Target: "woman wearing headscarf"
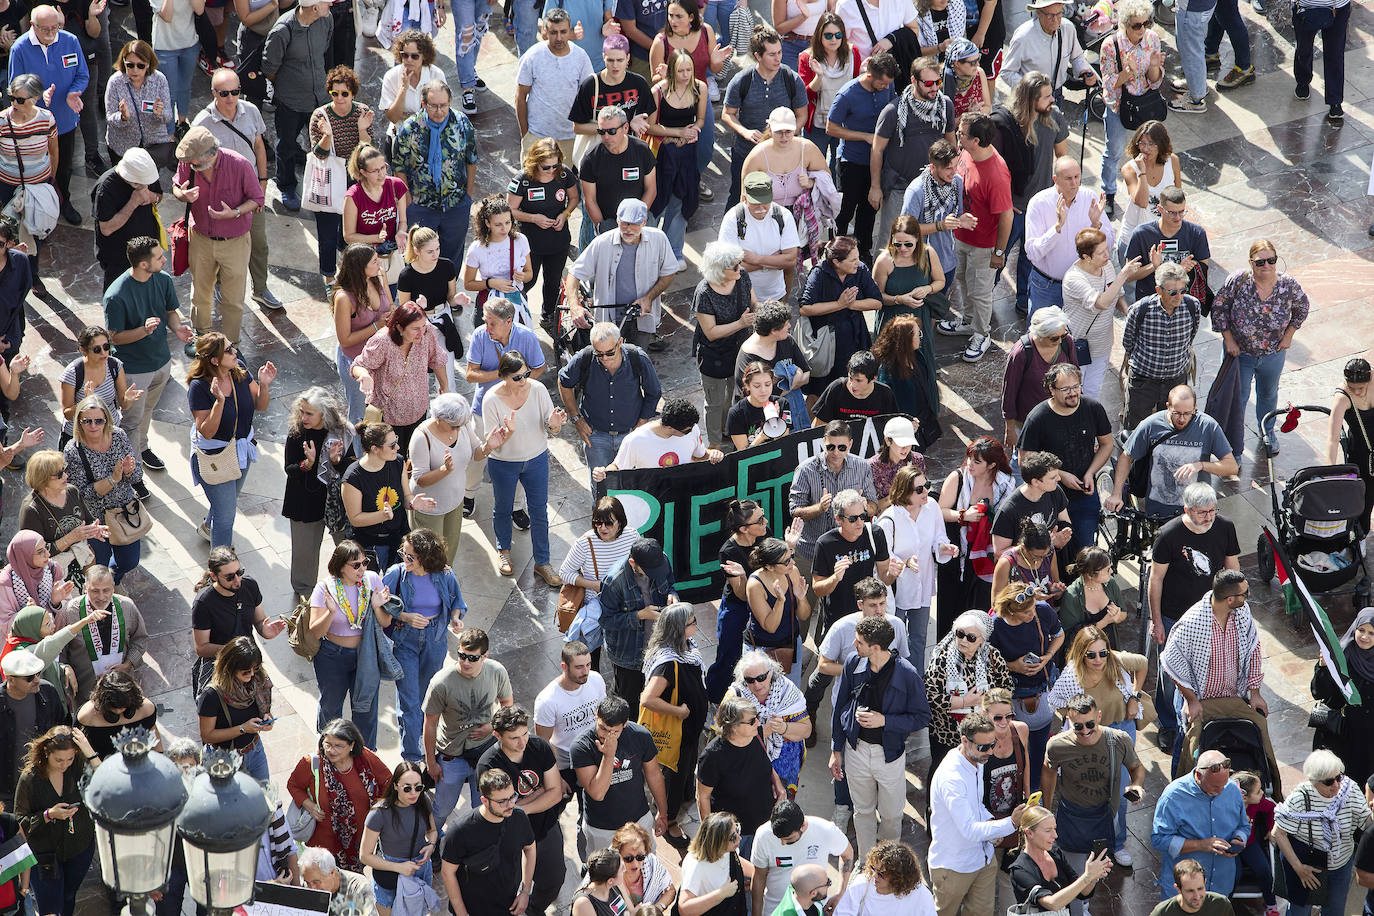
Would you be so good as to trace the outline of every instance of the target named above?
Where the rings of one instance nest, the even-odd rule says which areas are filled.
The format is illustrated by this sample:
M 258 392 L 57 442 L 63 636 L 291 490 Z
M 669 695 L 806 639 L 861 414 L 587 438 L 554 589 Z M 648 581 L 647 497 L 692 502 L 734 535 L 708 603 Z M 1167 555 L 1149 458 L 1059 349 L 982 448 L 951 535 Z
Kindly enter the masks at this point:
M 1330 725 L 1315 729 L 1313 737 L 1313 749 L 1330 749 L 1346 762 L 1346 774 L 1361 787 L 1374 771 L 1374 744 L 1367 739 L 1374 726 L 1374 704 L 1350 705 L 1320 657 L 1316 663 L 1310 687 L 1313 698 L 1330 708 Z M 1367 607 L 1360 611 L 1340 640 L 1350 678 L 1362 697 L 1374 697 L 1374 607 Z
M 21 648 L 29 650 L 45 664 L 41 677 L 57 689 L 65 712 L 69 711 L 70 701 L 68 686 L 74 694 L 76 684 L 74 675 L 68 683 L 64 670 L 66 666 L 58 662 L 63 649 L 85 626 L 103 619 L 110 613 L 109 609 L 101 610 L 92 609 L 87 616 L 66 627 L 58 628 L 50 611 L 31 604 L 20 609 L 14 617 L 0 653 L 0 659 L 14 649 Z
M 51 560 L 48 546 L 39 532 L 27 530 L 17 531 L 6 550 L 8 563 L 0 572 L 0 637 L 7 637 L 17 612 L 31 603 L 45 610 L 58 610 L 75 589 L 71 583 L 63 581 L 63 572 L 57 563 Z
M 967 714 L 978 709 L 985 693 L 992 688 L 1012 689 L 1013 682 L 1005 661 L 999 650 L 989 645 L 986 638 L 992 627 L 989 615 L 983 611 L 969 610 L 956 618 L 951 629 L 936 646 L 925 675 L 927 698 L 932 717 L 929 730 L 932 775 L 944 756 L 959 745 L 958 725 Z
M 676 764 L 671 766 L 659 755 L 660 764 L 670 770 L 665 780 L 669 822 L 663 836 L 678 852 L 686 852 L 689 839 L 675 821 L 680 807 L 695 798 L 694 787 L 699 743 L 709 706 L 704 680 L 704 662 L 694 643 L 697 627 L 692 605 L 678 602 L 663 609 L 656 622 L 646 651 L 643 669 L 646 685 L 640 697 L 641 716 L 647 711 L 671 716 L 681 721 L 680 749 Z

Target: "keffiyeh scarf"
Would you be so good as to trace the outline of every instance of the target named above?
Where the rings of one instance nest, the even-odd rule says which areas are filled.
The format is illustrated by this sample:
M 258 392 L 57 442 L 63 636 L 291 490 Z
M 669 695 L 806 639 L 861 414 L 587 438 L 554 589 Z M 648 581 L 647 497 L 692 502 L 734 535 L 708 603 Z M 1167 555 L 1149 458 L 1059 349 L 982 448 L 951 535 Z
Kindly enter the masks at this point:
M 689 639 L 687 652 L 683 653 L 666 646 L 660 647 L 647 657 L 642 670 L 646 678 L 650 677 L 655 670 L 667 662 L 677 662 L 684 665 L 693 665 L 704 669 L 703 659 L 694 644 L 694 640 Z
M 896 140 L 898 147 L 903 145 L 907 125 L 913 117 L 937 130 L 943 126 L 943 118 L 946 98 L 943 93 L 937 93 L 934 99 L 928 101 L 917 97 L 913 87 L 908 85 L 903 91 L 897 106 L 897 121 Z
M 945 183 L 935 178 L 928 165 L 918 178 L 922 194 L 922 206 L 918 218 L 921 224 L 932 224 L 955 212 L 958 202 L 958 189 L 953 181 Z

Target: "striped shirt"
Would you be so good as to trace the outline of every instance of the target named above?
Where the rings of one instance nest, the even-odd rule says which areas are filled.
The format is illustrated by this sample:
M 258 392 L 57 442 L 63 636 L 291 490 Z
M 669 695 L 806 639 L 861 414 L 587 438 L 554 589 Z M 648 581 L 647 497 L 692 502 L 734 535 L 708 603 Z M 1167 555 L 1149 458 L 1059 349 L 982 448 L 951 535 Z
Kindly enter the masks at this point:
M 804 460 L 795 472 L 789 495 L 789 507 L 791 511 L 819 503 L 826 491 L 833 497 L 846 488 L 857 490 L 868 500 L 876 504 L 878 499 L 868 462 L 851 453 L 846 454 L 844 465 L 838 474 L 829 469 L 823 453 Z M 809 558 L 814 554 L 816 543 L 820 536 L 836 526 L 832 509 L 805 522 L 798 548 L 802 555 Z M 823 440 L 817 439 L 814 447 L 824 450 Z
M 603 580 L 626 560 L 634 543 L 640 536 L 639 531 L 632 526 L 627 526 L 614 541 L 607 542 L 597 536 L 594 529 L 573 543 L 559 571 L 564 581 L 572 583 L 576 576 L 599 582 Z
M 1199 301 L 1190 295 L 1184 295 L 1171 315 L 1162 308 L 1158 294 L 1153 294 L 1138 301 L 1129 311 L 1123 336 L 1123 348 L 1130 361 L 1132 375 L 1157 380 L 1170 380 L 1184 374 L 1187 369 L 1191 345 L 1200 326 L 1201 314 Z
M 25 182 L 32 184 L 45 182 L 51 179 L 54 167 L 49 154 L 49 139 L 56 134 L 56 121 L 51 112 L 42 108 L 37 108 L 35 117 L 23 124 L 16 123 L 7 118 L 0 119 L 0 182 L 12 186 L 20 185 L 20 157 Z M 16 156 L 16 143 L 19 151 Z
M 1275 826 L 1289 835 L 1318 848 L 1326 848 L 1320 820 L 1298 820 L 1290 815 L 1324 811 L 1335 800 L 1322 797 L 1310 781 L 1304 781 L 1294 790 L 1283 804 L 1275 808 Z M 1357 829 L 1370 826 L 1371 812 L 1358 785 L 1350 784 L 1336 819 L 1336 835 L 1328 854 L 1328 869 L 1338 869 L 1348 862 L 1354 851 L 1354 836 Z M 1350 782 L 1349 777 L 1342 777 L 1344 781 Z

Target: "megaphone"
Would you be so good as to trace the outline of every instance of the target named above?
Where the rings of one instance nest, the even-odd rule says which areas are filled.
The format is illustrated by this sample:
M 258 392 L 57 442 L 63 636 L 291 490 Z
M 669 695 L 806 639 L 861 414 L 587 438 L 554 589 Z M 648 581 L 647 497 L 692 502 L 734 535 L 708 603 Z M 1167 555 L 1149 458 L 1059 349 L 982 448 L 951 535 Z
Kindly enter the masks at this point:
M 778 438 L 786 434 L 787 430 L 786 422 L 782 419 L 779 405 L 775 401 L 769 400 L 764 407 L 764 418 L 763 431 L 771 438 Z

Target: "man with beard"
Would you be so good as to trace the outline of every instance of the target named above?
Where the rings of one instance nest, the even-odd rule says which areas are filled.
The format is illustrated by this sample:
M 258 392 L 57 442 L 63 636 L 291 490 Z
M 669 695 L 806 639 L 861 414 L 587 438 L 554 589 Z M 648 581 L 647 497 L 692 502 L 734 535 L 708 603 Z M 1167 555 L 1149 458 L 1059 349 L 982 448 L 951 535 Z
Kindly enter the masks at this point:
M 262 606 L 262 594 L 256 580 L 245 575 L 242 565 L 232 547 L 222 546 L 211 549 L 206 571 L 197 585 L 198 591 L 191 605 L 191 616 L 196 658 L 192 671 L 192 691 L 197 697 L 208 684 L 213 671 L 215 659 L 222 647 L 237 636 L 251 636 L 252 629 L 265 639 L 272 639 L 286 629 L 285 619 L 268 620 Z
M 940 63 L 935 57 L 926 56 L 914 61 L 910 69 L 910 83 L 897 99 L 886 105 L 880 114 L 870 147 L 871 197 L 875 190 L 880 198 L 876 245 L 886 246 L 892 224 L 900 213 L 913 211 L 904 208 L 904 198 L 910 185 L 921 175 L 933 144 L 942 139 L 951 145 L 955 143 L 956 120 L 953 101 L 941 92 L 942 78 Z M 940 257 L 947 277 L 953 276 L 952 241 L 949 260 Z M 941 178 L 947 185 L 950 179 Z
M 949 284 L 956 266 L 953 229 L 973 227 L 975 218 L 963 210 L 963 179 L 957 173 L 958 150 L 952 142 L 940 138 L 929 147 L 927 167 L 906 187 L 900 214 L 916 216 L 925 243 L 937 257 Z
M 577 789 L 577 778 L 570 761 L 571 748 L 581 733 L 594 726 L 596 705 L 607 695 L 604 677 L 592 668 L 592 654 L 583 642 L 573 641 L 563 644 L 561 655 L 561 674 L 542 689 L 536 698 L 534 717 L 536 735 L 549 742 L 553 749 L 562 776 L 570 793 Z
M 502 769 L 490 769 L 478 781 L 482 804 L 467 811 L 444 839 L 442 876 L 450 907 L 455 916 L 484 916 L 497 913 L 524 914 L 528 908 L 536 861 L 536 843 L 528 815 L 516 807 L 517 793 L 509 775 Z

